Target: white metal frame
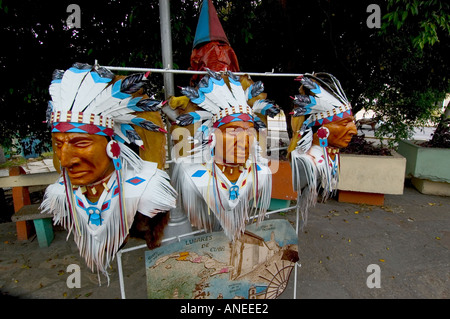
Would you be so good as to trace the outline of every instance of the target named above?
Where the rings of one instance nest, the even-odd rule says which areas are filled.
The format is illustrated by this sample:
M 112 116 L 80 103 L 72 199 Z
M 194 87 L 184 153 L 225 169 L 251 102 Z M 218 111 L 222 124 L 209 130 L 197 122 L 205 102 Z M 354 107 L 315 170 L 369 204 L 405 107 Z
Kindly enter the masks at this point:
M 107 66 L 102 66 L 112 71 L 119 71 L 142 72 L 162 73 L 185 74 L 207 74 L 207 72 L 205 71 L 183 70 L 166 68 L 166 69 L 149 68 L 137 67 L 129 67 Z M 244 75 L 246 74 L 250 76 L 286 77 L 297 77 L 303 74 L 291 73 L 276 73 L 272 70 L 271 72 L 233 72 L 233 74 L 238 75 Z
M 164 69 L 133 67 L 103 66 L 112 71 L 142 72 L 147 72 L 169 74 L 207 74 L 207 71 L 179 70 L 168 68 Z M 140 249 L 146 248 L 148 246 L 144 244 L 138 246 L 132 247 L 118 251 L 116 255 L 117 259 L 119 277 L 119 281 L 122 299 L 126 299 L 122 262 L 122 254 Z M 297 77 L 302 74 L 288 73 L 274 73 L 272 69 L 272 72 L 233 72 L 234 74 L 239 75 L 247 74 L 251 76 L 264 76 L 287 77 Z M 266 213 L 267 217 L 272 214 L 288 211 L 296 208 L 296 226 L 295 230 L 298 238 L 299 224 L 299 206 L 297 202 L 297 205 L 282 209 L 271 211 Z M 180 241 L 181 238 L 198 234 L 204 232 L 203 230 L 199 230 L 169 238 L 163 239 L 161 243 L 169 242 L 175 240 Z M 301 267 L 301 264 L 297 262 L 294 272 L 294 291 L 293 298 L 296 299 L 297 293 L 297 275 L 298 267 Z M 276 150 L 280 150 L 284 148 L 279 148 Z

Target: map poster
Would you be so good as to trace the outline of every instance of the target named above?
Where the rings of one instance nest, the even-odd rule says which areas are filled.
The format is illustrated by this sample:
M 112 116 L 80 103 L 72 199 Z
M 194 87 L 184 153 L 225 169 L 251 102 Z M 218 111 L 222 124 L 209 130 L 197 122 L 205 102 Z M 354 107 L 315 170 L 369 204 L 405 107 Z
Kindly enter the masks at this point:
M 290 275 L 298 259 L 298 239 L 295 231 L 287 220 L 279 219 L 261 221 L 258 225 L 254 224 L 249 225 L 240 239 L 234 242 L 230 242 L 223 232 L 215 232 L 184 239 L 179 242 L 168 244 L 145 252 L 145 258 L 148 298 L 154 299 L 273 299 L 280 295 L 285 289 L 288 283 Z

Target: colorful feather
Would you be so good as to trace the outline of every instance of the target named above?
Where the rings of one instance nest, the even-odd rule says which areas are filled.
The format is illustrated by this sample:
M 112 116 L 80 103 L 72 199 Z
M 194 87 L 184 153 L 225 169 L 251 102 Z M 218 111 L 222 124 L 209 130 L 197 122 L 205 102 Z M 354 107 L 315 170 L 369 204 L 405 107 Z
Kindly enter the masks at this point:
M 265 129 L 268 127 L 265 124 L 259 117 L 255 116 L 254 117 L 254 125 L 256 130 Z
M 123 80 L 121 84 L 120 91 L 127 94 L 132 94 L 137 92 L 138 90 L 142 88 L 146 81 L 149 74 L 149 72 L 148 72 L 144 74 L 141 73 L 128 76 L 124 79 Z
M 197 111 L 195 112 L 191 112 L 184 114 L 181 115 L 177 117 L 176 122 L 177 125 L 185 126 L 196 123 L 200 121 L 203 121 L 211 119 L 212 117 L 211 113 L 204 111 Z
M 265 116 L 269 116 L 273 118 L 274 117 L 279 114 L 280 110 L 279 106 L 274 103 L 274 101 L 263 99 L 254 102 L 253 107 L 253 112 L 261 114 Z
M 64 74 L 64 70 L 57 70 L 59 69 L 55 70 L 54 71 L 52 75 L 52 80 L 49 89 L 49 93 L 52 99 L 54 107 L 55 106 L 60 106 L 61 104 L 61 84 L 62 78 Z
M 315 75 L 309 74 L 305 74 L 300 80 L 302 84 L 313 93 L 315 100 L 316 106 L 313 108 L 319 111 L 327 110 L 331 107 L 338 107 L 342 105 L 347 105 L 349 103 L 342 89 L 338 80 L 333 76 L 327 73 L 316 73 Z
M 132 122 L 132 123 L 141 127 L 147 130 L 157 132 L 167 133 L 167 131 L 154 123 L 152 121 L 141 118 L 136 117 L 130 121 Z
M 245 91 L 245 95 L 246 95 L 248 100 L 249 100 L 255 97 L 264 92 L 264 86 L 262 82 L 261 81 L 257 81 L 249 86 Z
M 246 105 L 247 103 L 247 99 L 245 93 L 239 80 L 239 77 L 233 74 L 232 72 L 228 71 L 227 73 L 229 80 L 231 91 L 236 100 L 239 106 L 240 105 Z
M 88 64 L 75 63 L 70 69 L 65 72 L 62 78 L 60 90 L 61 90 L 61 101 L 60 107 L 63 107 L 71 111 L 75 111 L 73 107 L 75 101 L 76 95 L 83 81 L 88 74 L 91 68 Z
M 216 113 L 221 110 L 235 105 L 239 105 L 229 89 L 228 88 L 224 80 L 220 74 L 207 69 L 209 77 L 205 77 L 200 81 L 198 91 L 204 94 L 205 99 L 201 103 L 197 103 L 199 106 L 205 109 L 210 110 L 214 113 Z
M 138 103 L 137 101 L 136 106 L 142 111 L 147 111 L 151 112 L 160 111 L 163 104 L 163 102 L 161 101 L 148 98 L 146 99 L 141 99 Z
M 100 92 L 104 90 L 105 86 L 105 83 L 109 83 L 112 80 L 113 76 L 104 77 L 100 76 L 95 70 L 88 73 L 80 84 L 77 94 L 76 94 L 72 109 L 74 110 L 81 110 L 93 100 Z
M 52 123 L 51 122 L 51 115 L 53 111 L 53 105 L 51 101 L 49 101 L 48 104 L 46 112 L 46 119 L 47 125 L 50 129 Z

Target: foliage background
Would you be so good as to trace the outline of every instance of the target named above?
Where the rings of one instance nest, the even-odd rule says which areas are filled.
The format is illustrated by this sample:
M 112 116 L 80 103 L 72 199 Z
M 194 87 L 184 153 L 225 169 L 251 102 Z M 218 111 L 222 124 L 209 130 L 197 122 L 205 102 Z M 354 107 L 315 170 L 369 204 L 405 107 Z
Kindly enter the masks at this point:
M 445 1 L 411 1 L 399 0 L 379 1 L 382 18 L 382 28 L 369 28 L 366 23 L 371 13 L 366 10 L 373 0 L 346 2 L 322 0 L 309 1 L 287 0 L 265 0 L 243 1 L 213 0 L 226 34 L 239 59 L 241 71 L 262 72 L 270 71 L 291 73 L 330 72 L 339 79 L 351 102 L 355 113 L 362 108 L 373 109 L 382 117 L 385 124 L 381 128 L 379 134 L 388 134 L 396 138 L 407 137 L 415 123 L 428 119 L 439 106 L 446 92 L 450 92 L 448 73 L 449 67 L 449 4 Z M 104 0 L 22 1 L 0 0 L 0 16 L 2 45 L 0 51 L 0 70 L 4 80 L 0 94 L 0 144 L 9 147 L 13 135 L 22 138 L 31 135 L 48 144 L 50 134 L 44 121 L 51 75 L 54 69 L 67 69 L 75 62 L 94 63 L 97 59 L 100 65 L 161 68 L 162 64 L 158 0 Z M 188 69 L 193 40 L 198 19 L 200 1 L 171 0 L 171 16 L 173 59 L 176 68 Z M 269 97 L 277 102 L 288 113 L 291 108 L 291 96 L 297 93 L 297 83 L 290 78 L 253 78 L 264 82 Z M 66 24 L 68 5 L 75 2 L 81 9 L 81 29 L 69 29 Z M 162 75 L 153 74 L 148 90 L 162 99 Z M 183 86 L 189 84 L 189 76 L 175 75 L 175 85 Z

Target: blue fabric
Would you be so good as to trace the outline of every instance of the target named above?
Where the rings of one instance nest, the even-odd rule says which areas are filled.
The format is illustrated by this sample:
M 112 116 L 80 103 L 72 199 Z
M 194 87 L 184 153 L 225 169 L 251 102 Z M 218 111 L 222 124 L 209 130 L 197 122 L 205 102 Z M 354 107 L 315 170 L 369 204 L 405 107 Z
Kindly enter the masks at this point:
M 194 40 L 194 47 L 198 44 L 204 42 L 210 42 L 210 36 L 209 15 L 209 10 L 208 5 L 209 7 L 208 1 L 203 1 L 202 9 L 201 10 L 198 23 Z
M 202 177 L 206 172 L 206 170 L 198 170 L 190 177 Z

